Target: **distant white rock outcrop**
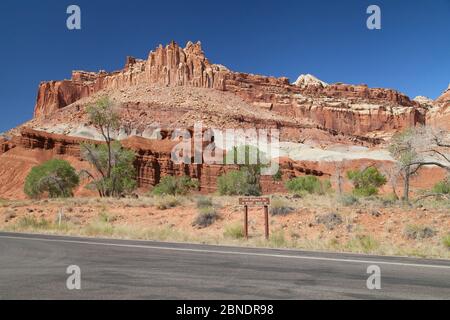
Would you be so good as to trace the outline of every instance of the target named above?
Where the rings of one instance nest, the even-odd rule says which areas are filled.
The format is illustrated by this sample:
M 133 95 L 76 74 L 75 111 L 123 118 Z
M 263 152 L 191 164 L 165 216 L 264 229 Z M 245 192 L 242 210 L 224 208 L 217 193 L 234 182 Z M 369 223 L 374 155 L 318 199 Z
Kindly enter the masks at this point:
M 324 87 L 328 86 L 328 84 L 314 76 L 310 74 L 303 74 L 298 77 L 298 79 L 292 84 L 301 87 L 313 86 L 317 86 Z
M 427 97 L 423 96 L 418 96 L 413 99 L 413 100 L 421 104 L 422 105 L 429 106 L 433 106 L 433 100 Z

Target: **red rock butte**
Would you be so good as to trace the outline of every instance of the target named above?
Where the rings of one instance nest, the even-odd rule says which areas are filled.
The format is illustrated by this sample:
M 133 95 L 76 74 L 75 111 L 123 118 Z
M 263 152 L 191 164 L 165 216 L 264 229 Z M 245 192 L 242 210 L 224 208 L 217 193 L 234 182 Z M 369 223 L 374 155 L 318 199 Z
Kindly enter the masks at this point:
M 205 56 L 200 43 L 189 42 L 184 49 L 173 42 L 164 47 L 160 45 L 155 51 L 150 52 L 147 61 L 129 57 L 123 70 L 109 73 L 104 71 L 97 72 L 73 71 L 72 78 L 68 80 L 44 82 L 40 84 L 34 114 L 36 118 L 44 117 L 81 99 L 92 95 L 103 90 L 119 90 L 138 85 L 156 85 L 170 87 L 192 87 L 213 89 L 233 93 L 257 108 L 269 110 L 274 113 L 302 119 L 311 119 L 319 126 L 346 134 L 363 135 L 369 132 L 395 130 L 425 122 L 425 112 L 419 103 L 411 100 L 405 95 L 391 89 L 369 88 L 365 85 L 349 85 L 339 83 L 325 86 L 313 84 L 301 87 L 290 83 L 288 77 L 277 78 L 229 71 L 226 67 L 211 63 Z
M 122 144 L 136 152 L 136 165 L 139 186 L 147 188 L 157 184 L 164 175 L 188 175 L 199 180 L 201 192 L 215 192 L 217 177 L 234 167 L 200 164 L 180 165 L 172 163 L 170 151 L 174 144 L 170 139 L 170 130 L 181 125 L 191 128 L 194 121 L 203 121 L 206 127 L 225 128 L 275 128 L 280 130 L 282 140 L 286 142 L 306 142 L 318 149 L 338 145 L 361 145 L 380 149 L 393 133 L 412 126 L 431 123 L 446 126 L 450 123 L 449 89 L 429 107 L 425 99 L 415 101 L 392 89 L 370 88 L 366 85 L 328 84 L 310 75 L 302 75 L 294 84 L 284 77 L 279 78 L 235 72 L 221 65 L 212 63 L 206 58 L 200 43 L 188 42 L 184 49 L 173 42 L 165 47 L 161 45 L 144 60 L 128 57 L 124 69 L 116 72 L 99 72 L 73 71 L 70 80 L 42 82 L 39 86 L 33 119 L 23 125 L 8 132 L 8 137 L 0 137 L 0 198 L 24 198 L 23 185 L 26 176 L 33 166 L 55 157 L 66 159 L 79 169 L 87 166 L 80 153 L 80 142 L 99 142 L 89 138 L 85 133 L 76 135 L 78 127 L 89 128 L 90 123 L 86 116 L 85 107 L 94 102 L 99 96 L 107 94 L 121 106 L 122 128 L 125 133 Z M 335 169 L 332 161 L 306 160 L 296 161 L 284 156 L 280 161 L 283 180 L 304 174 L 331 177 Z M 162 140 L 151 140 L 146 137 L 144 129 L 154 122 L 163 123 Z M 283 191 L 283 182 L 275 181 L 270 177 L 264 177 L 261 182 L 264 193 Z M 382 160 L 360 158 L 346 162 L 346 167 L 357 168 Z M 85 193 L 81 187 L 77 194 Z

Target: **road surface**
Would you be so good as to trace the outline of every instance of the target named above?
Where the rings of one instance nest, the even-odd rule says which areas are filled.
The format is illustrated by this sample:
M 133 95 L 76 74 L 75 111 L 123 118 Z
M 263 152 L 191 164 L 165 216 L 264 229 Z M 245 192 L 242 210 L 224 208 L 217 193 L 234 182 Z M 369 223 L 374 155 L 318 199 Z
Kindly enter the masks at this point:
M 442 299 L 450 299 L 450 261 L 344 254 L 308 252 L 293 250 L 281 250 L 166 243 L 146 241 L 135 241 L 5 233 L 0 232 L 0 299 L 220 299 Z M 70 275 L 65 272 L 70 265 L 80 266 L 81 274 L 81 290 L 68 290 L 66 280 Z M 368 290 L 366 282 L 368 278 L 367 267 L 377 265 L 381 271 L 381 290 Z

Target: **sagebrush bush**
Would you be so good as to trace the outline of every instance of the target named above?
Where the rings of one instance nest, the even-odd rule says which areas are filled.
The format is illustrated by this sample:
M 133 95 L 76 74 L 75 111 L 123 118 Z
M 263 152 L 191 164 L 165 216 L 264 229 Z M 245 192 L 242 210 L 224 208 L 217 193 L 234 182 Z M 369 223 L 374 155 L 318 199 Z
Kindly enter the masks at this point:
M 450 178 L 449 178 L 437 183 L 433 188 L 433 192 L 435 193 L 442 194 L 450 194 Z
M 339 202 L 344 206 L 351 206 L 355 204 L 359 203 L 359 202 L 358 198 L 351 194 L 344 194 L 338 198 Z
M 279 215 L 286 215 L 296 210 L 291 206 L 287 200 L 278 197 L 274 197 L 271 201 L 270 208 L 270 214 L 274 216 Z
M 196 198 L 196 204 L 197 208 L 211 207 L 213 206 L 213 202 L 211 198 L 210 197 L 200 196 Z
M 66 160 L 53 159 L 33 168 L 26 178 L 25 182 L 24 191 L 30 198 L 38 198 L 47 192 L 50 198 L 62 197 L 68 197 L 73 196 L 73 190 L 79 185 L 79 178 L 74 168 Z
M 200 208 L 198 214 L 193 223 L 193 226 L 197 226 L 203 228 L 205 228 L 211 225 L 217 220 L 219 216 L 215 208 L 210 206 L 211 207 L 204 207 Z
M 421 240 L 433 237 L 436 233 L 436 231 L 432 228 L 427 226 L 411 225 L 407 225 L 404 230 L 404 234 L 408 239 L 415 240 Z
M 198 189 L 199 185 L 198 181 L 187 176 L 177 177 L 171 176 L 167 176 L 162 178 L 160 182 L 156 185 L 152 191 L 153 194 L 158 196 L 167 195 L 174 195 L 172 196 L 181 195 L 185 195 L 193 190 Z
M 359 196 L 366 197 L 378 194 L 378 189 L 385 184 L 386 184 L 387 180 L 385 176 L 379 172 L 377 168 L 373 167 L 369 167 L 363 170 L 355 170 L 347 172 L 347 176 L 352 182 L 354 186 L 353 193 L 354 195 Z
M 330 181 L 326 180 L 321 180 L 314 176 L 301 176 L 303 177 L 298 177 L 288 180 L 285 184 L 286 188 L 292 193 L 300 194 L 304 193 L 311 194 L 317 194 L 322 195 L 330 191 L 331 187 Z
M 179 206 L 181 202 L 180 201 L 176 196 L 170 195 L 166 195 L 168 196 L 163 196 L 156 200 L 156 207 L 161 210 L 164 210 L 172 208 Z

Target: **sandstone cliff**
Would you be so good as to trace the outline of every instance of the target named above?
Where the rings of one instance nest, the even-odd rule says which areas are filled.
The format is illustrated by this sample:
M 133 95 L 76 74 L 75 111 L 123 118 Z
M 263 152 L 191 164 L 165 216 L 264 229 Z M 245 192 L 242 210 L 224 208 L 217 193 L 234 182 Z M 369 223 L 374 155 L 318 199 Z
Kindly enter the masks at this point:
M 297 119 L 298 121 L 311 120 L 317 125 L 329 130 L 334 130 L 340 133 L 352 135 L 363 135 L 375 131 L 387 131 L 398 130 L 425 121 L 424 110 L 419 103 L 392 89 L 369 88 L 365 85 L 327 84 L 309 75 L 300 77 L 296 84 L 291 84 L 287 78 L 278 78 L 234 72 L 220 65 L 210 63 L 205 56 L 200 43 L 189 42 L 184 49 L 173 42 L 164 47 L 160 46 L 149 54 L 147 61 L 128 57 L 123 70 L 109 73 L 102 71 L 97 73 L 80 71 L 73 71 L 71 80 L 45 82 L 40 84 L 35 109 L 35 118 L 45 118 L 53 115 L 56 111 L 82 99 L 103 91 L 126 90 L 137 85 L 142 88 L 154 86 L 178 88 L 204 88 L 234 94 L 253 106 L 256 111 L 264 109 L 273 113 Z

